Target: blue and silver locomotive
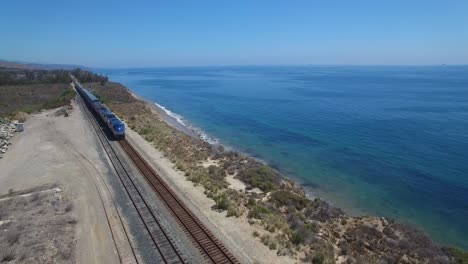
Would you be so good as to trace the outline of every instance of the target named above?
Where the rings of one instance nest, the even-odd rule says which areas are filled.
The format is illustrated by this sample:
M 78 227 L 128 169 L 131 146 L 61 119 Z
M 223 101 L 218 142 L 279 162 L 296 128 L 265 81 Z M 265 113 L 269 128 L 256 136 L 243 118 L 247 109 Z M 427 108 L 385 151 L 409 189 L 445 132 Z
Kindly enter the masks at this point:
M 124 123 L 115 116 L 108 108 L 101 104 L 99 100 L 88 90 L 82 86 L 77 82 L 75 82 L 75 86 L 77 91 L 81 94 L 85 101 L 87 105 L 89 105 L 94 111 L 104 122 L 116 139 L 121 139 L 125 138 L 125 127 Z

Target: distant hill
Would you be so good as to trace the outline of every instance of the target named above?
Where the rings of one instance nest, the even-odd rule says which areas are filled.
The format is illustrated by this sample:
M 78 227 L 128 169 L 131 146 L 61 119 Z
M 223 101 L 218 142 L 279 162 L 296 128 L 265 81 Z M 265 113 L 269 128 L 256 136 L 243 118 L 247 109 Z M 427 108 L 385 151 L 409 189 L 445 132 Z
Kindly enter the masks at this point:
M 34 63 L 16 62 L 8 61 L 0 59 L 0 68 L 7 69 L 29 70 L 52 70 L 59 69 L 70 70 L 78 68 L 80 68 L 84 70 L 90 70 L 90 68 L 85 66 L 80 65 L 58 64 L 44 64 Z
M 4 61 L 0 61 L 0 68 L 11 69 L 28 70 L 33 70 L 37 69 L 36 67 L 30 66 L 26 64 L 22 64 L 13 62 Z

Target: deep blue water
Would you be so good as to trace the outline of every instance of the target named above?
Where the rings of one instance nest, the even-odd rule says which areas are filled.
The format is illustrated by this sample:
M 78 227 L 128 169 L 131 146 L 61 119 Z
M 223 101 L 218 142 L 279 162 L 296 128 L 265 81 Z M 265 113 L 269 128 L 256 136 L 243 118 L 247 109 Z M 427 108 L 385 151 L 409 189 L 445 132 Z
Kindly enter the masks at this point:
M 361 66 L 333 67 L 306 66 L 296 67 L 268 66 L 246 67 L 200 67 L 100 70 L 113 80 L 124 84 L 138 95 L 162 105 L 186 119 L 223 143 L 262 159 L 295 178 L 310 190 L 352 213 L 388 216 L 415 224 L 430 234 L 436 241 L 468 249 L 468 66 L 400 67 L 365 67 Z

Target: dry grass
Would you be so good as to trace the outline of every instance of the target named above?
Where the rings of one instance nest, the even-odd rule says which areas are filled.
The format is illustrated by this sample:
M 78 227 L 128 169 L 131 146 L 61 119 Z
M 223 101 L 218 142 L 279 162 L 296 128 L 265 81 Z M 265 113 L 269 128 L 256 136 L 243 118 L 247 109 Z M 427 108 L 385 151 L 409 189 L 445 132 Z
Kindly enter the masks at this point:
M 14 249 L 2 249 L 3 252 L 1 253 L 0 260 L 2 262 L 9 262 L 15 260 L 16 256 L 16 253 Z
M 41 190 L 36 189 L 32 195 L 21 198 L 20 194 L 28 193 L 28 191 L 11 192 L 10 199 L 0 201 L 0 210 L 3 219 L 9 219 L 10 221 L 0 227 L 1 236 L 0 237 L 0 262 L 8 262 L 13 260 L 19 263 L 75 263 L 75 258 L 74 254 L 76 241 L 75 236 L 75 230 L 78 219 L 72 215 L 73 206 L 67 200 L 54 195 L 53 191 L 49 192 L 37 193 Z
M 40 193 L 36 192 L 37 193 L 34 193 L 31 197 L 30 201 L 33 202 L 37 202 L 40 198 L 41 194 L 40 196 Z
M 0 116 L 19 111 L 29 113 L 39 110 L 42 108 L 54 108 L 66 104 L 71 98 L 73 94 L 66 91 L 71 91 L 69 84 L 30 84 L 28 85 L 12 85 L 0 86 Z
M 68 203 L 66 207 L 65 208 L 65 212 L 67 213 L 72 211 L 73 209 L 73 204 L 72 203 Z
M 3 209 L 1 212 L 0 210 L 0 221 L 1 221 L 7 218 L 7 215 L 5 211 L 4 213 Z
M 10 246 L 11 246 L 17 243 L 18 242 L 21 235 L 21 233 L 17 230 L 10 230 L 12 231 L 8 231 L 6 235 L 6 240 Z

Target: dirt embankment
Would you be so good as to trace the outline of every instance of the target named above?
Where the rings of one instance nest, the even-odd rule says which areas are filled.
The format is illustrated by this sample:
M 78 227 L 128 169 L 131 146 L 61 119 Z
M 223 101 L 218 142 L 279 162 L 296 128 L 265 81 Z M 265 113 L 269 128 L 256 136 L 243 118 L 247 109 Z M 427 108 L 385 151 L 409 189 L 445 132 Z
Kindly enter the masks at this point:
M 146 152 L 148 157 L 160 171 L 186 199 L 189 204 L 199 203 L 193 206 L 198 208 L 211 224 L 215 226 L 238 251 L 243 252 L 251 262 L 275 263 L 296 262 L 329 263 L 457 263 L 449 250 L 434 243 L 423 233 L 414 228 L 384 217 L 353 217 L 319 199 L 311 200 L 307 199 L 302 189 L 275 170 L 255 160 L 235 152 L 227 151 L 221 146 L 214 146 L 180 132 L 170 126 L 146 103 L 132 96 L 131 92 L 120 84 L 112 83 L 88 83 L 84 85 L 95 91 L 112 110 L 123 119 L 131 130 L 127 133 L 130 139 Z

